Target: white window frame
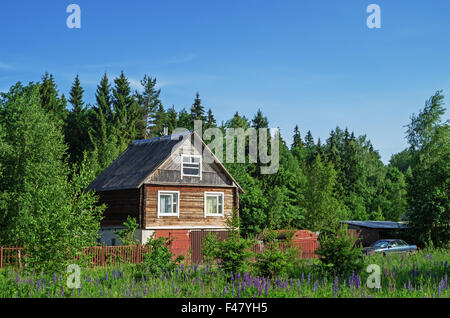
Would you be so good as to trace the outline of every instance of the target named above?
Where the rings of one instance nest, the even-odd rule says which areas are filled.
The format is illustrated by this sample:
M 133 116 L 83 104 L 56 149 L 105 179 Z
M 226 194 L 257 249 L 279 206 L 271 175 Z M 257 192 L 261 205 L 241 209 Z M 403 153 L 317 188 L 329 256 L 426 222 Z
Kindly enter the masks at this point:
M 224 217 L 224 209 L 225 201 L 224 192 L 204 192 L 204 217 Z M 222 196 L 222 209 L 221 213 L 215 214 L 208 214 L 207 211 L 207 197 L 210 196 L 220 196 L 218 195 Z M 219 200 L 217 200 L 217 209 L 219 209 Z
M 184 176 L 193 177 L 199 177 L 201 181 L 202 179 L 202 156 L 200 155 L 196 155 L 182 154 L 181 157 L 181 164 L 180 162 L 181 170 L 181 178 L 182 180 Z M 199 175 L 194 175 L 186 174 L 183 172 L 184 158 L 186 157 L 192 157 L 199 158 Z
M 180 193 L 179 191 L 159 190 L 158 193 L 157 212 L 157 217 L 175 216 L 179 218 L 179 213 L 180 197 Z M 175 213 L 161 213 L 160 208 L 161 208 L 160 199 L 161 195 L 165 195 L 166 194 L 177 194 L 176 211 Z

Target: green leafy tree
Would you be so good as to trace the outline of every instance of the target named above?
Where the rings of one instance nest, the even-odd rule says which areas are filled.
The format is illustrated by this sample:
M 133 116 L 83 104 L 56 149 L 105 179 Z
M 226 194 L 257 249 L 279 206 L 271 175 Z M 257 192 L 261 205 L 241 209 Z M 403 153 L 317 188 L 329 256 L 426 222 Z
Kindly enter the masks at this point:
M 138 241 L 135 236 L 135 233 L 139 226 L 135 218 L 128 216 L 126 221 L 122 224 L 126 227 L 118 232 L 117 233 L 117 237 L 119 238 L 123 245 L 131 245 L 136 244 L 140 241 Z
M 408 180 L 408 198 L 409 208 L 407 213 L 408 229 L 414 236 L 419 244 L 424 245 L 432 242 L 436 246 L 447 246 L 450 239 L 450 202 L 449 198 L 450 170 L 450 130 L 448 121 L 442 122 L 441 118 L 445 112 L 442 92 L 438 91 L 427 101 L 424 108 L 417 116 L 413 115 L 408 126 L 407 137 L 412 153 L 412 165 L 411 174 Z
M 40 85 L 31 84 L 25 88 L 19 83 L 2 96 L 0 111 L 0 129 L 2 138 L 0 146 L 0 162 L 2 162 L 3 171 L 0 181 L 0 240 L 4 243 L 12 245 L 20 245 L 24 247 L 25 263 L 26 268 L 42 271 L 62 271 L 84 247 L 94 244 L 99 232 L 99 222 L 104 206 L 96 206 L 97 199 L 92 192 L 85 192 L 86 187 L 93 179 L 92 171 L 83 163 L 78 167 L 69 168 L 63 158 L 66 150 L 60 125 L 51 120 L 52 116 L 41 107 Z
M 304 191 L 304 200 L 303 204 L 304 210 L 304 224 L 305 228 L 314 231 L 319 231 L 331 229 L 335 227 L 340 211 L 338 202 L 333 195 L 336 178 L 336 174 L 331 164 L 324 163 L 319 154 L 311 165 L 305 171 L 307 182 Z

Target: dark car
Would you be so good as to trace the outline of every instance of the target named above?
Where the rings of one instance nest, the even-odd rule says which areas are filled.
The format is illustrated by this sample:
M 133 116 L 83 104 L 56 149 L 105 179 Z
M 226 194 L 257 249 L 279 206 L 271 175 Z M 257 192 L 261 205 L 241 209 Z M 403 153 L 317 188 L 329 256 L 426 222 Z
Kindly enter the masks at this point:
M 372 255 L 376 253 L 383 253 L 384 256 L 388 253 L 411 253 L 417 251 L 417 245 L 408 245 L 405 241 L 398 239 L 385 239 L 383 240 L 379 240 L 372 244 L 371 246 L 363 248 L 363 253 L 367 255 Z

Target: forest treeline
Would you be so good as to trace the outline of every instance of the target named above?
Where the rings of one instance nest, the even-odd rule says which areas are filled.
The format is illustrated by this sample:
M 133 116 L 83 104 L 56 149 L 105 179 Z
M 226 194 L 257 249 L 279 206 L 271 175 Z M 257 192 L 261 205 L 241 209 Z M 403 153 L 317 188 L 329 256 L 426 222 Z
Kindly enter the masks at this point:
M 24 85 L 19 82 L 0 95 L 0 242 L 18 243 L 28 239 L 23 233 L 26 229 L 42 227 L 49 231 L 82 231 L 73 224 L 85 224 L 85 231 L 96 232 L 102 208 L 94 205 L 95 197 L 81 190 L 125 150 L 133 140 L 160 136 L 167 126 L 169 133 L 178 127 L 193 129 L 194 120 L 202 120 L 205 128 L 269 128 L 269 120 L 259 109 L 250 119 L 236 112 L 233 117 L 218 124 L 212 109 L 203 105 L 198 92 L 189 105 L 178 111 L 162 104 L 156 78 L 145 75 L 141 82 L 142 91 L 131 90 L 129 79 L 122 73 L 111 81 L 105 73 L 96 88 L 95 101 L 92 105 L 85 102 L 84 90 L 77 75 L 67 96 L 59 92 L 52 74 L 45 73 L 40 82 Z M 409 147 L 391 158 L 386 166 L 366 135 L 357 136 L 347 128 L 335 127 L 326 140 L 314 139 L 310 130 L 302 137 L 299 126 L 293 127 L 293 143 L 288 145 L 281 137 L 279 170 L 276 174 L 263 175 L 256 164 L 224 164 L 245 191 L 240 198 L 240 213 L 244 234 L 255 234 L 268 227 L 273 229 L 296 228 L 323 231 L 333 227 L 341 220 L 373 220 L 408 221 L 415 242 L 423 244 L 431 241 L 436 245 L 448 245 L 450 228 L 448 185 L 450 166 L 449 123 L 443 119 L 445 112 L 442 92 L 438 91 L 428 100 L 418 115 L 412 115 L 406 134 Z M 57 216 L 65 218 L 64 224 L 50 224 L 64 221 L 53 220 Z M 308 129 L 299 122 L 301 129 Z

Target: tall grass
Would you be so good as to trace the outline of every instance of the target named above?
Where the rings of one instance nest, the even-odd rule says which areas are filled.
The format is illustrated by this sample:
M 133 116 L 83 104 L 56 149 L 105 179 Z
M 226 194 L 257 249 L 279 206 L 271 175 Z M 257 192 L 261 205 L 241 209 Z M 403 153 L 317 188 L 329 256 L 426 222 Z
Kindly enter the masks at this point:
M 81 288 L 69 289 L 66 283 L 66 277 L 53 274 L 34 275 L 12 268 L 1 270 L 0 275 L 0 297 L 64 298 L 68 297 L 95 298 L 101 297 L 120 298 L 124 297 L 191 298 L 203 297 L 210 298 L 225 297 L 229 298 L 280 297 L 391 297 L 450 297 L 448 284 L 450 252 L 446 250 L 425 250 L 413 255 L 375 255 L 365 258 L 365 264 L 378 264 L 381 269 L 381 289 L 371 289 L 366 286 L 366 281 L 369 274 L 365 271 L 337 277 L 322 276 L 314 270 L 314 263 L 318 260 L 304 262 L 288 277 L 269 278 L 250 273 L 226 273 L 220 267 L 204 266 L 181 266 L 170 272 L 163 271 L 157 274 L 150 274 L 144 269 L 124 264 L 116 267 L 96 268 L 83 268 L 81 272 Z

